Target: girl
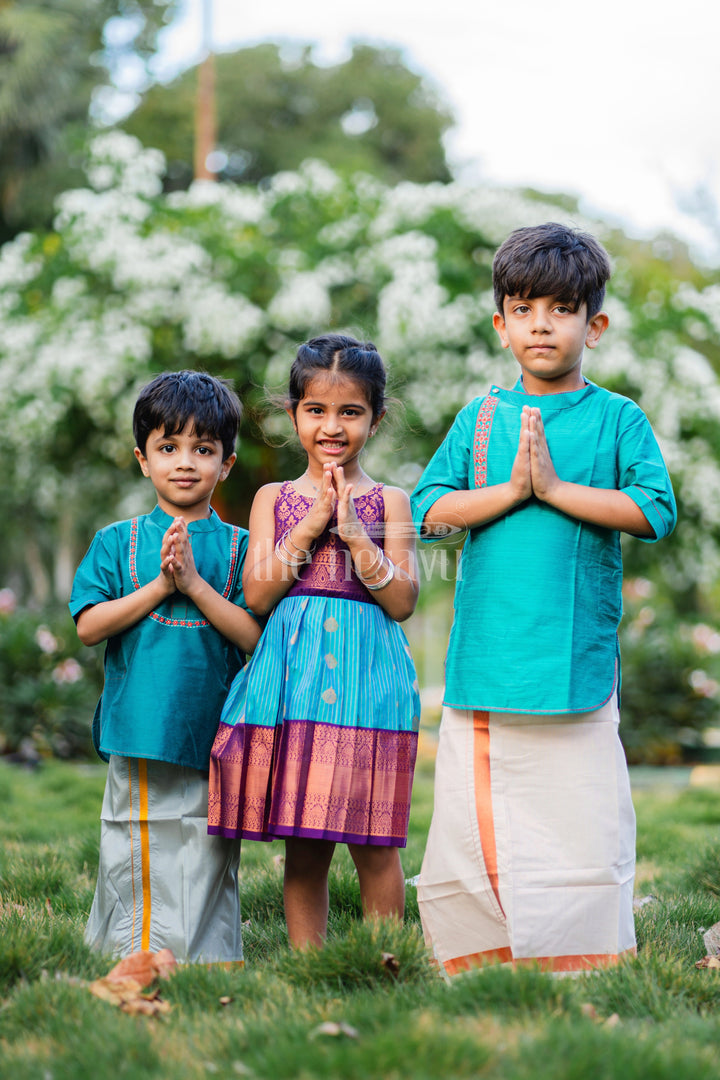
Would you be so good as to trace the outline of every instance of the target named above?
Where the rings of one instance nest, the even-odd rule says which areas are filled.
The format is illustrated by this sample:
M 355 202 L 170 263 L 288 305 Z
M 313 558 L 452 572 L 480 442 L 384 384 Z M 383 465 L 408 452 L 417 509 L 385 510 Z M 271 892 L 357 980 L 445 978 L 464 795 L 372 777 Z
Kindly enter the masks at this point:
M 295 947 L 321 943 L 327 934 L 328 872 L 336 841 L 347 843 L 358 874 L 364 914 L 401 917 L 404 907 L 404 882 L 398 847 L 405 846 L 420 713 L 416 676 L 406 639 L 398 624 L 414 611 L 418 593 L 418 576 L 409 500 L 403 491 L 374 483 L 363 470 L 359 458 L 368 438 L 374 435 L 385 412 L 385 369 L 374 345 L 332 333 L 301 345 L 290 374 L 287 412 L 307 456 L 307 468 L 297 480 L 266 485 L 257 494 L 251 511 L 249 550 L 242 582 L 248 604 L 259 616 L 273 611 L 251 664 L 231 686 L 211 756 L 209 832 L 260 840 L 285 837 L 284 907 L 290 940 Z

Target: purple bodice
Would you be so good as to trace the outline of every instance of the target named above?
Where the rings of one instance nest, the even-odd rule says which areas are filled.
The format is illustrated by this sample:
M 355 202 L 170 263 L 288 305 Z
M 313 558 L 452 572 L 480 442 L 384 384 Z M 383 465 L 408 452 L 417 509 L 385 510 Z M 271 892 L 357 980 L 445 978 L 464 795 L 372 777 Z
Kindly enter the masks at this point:
M 337 520 L 334 514 L 327 527 L 316 542 L 312 561 L 301 569 L 297 580 L 285 595 L 319 595 L 373 603 L 377 602 L 355 573 L 350 550 L 335 531 Z M 282 484 L 275 503 L 275 542 L 306 516 L 315 499 L 299 494 L 290 481 Z M 376 484 L 365 494 L 353 497 L 357 516 L 379 547 L 383 547 L 384 502 L 381 484 Z

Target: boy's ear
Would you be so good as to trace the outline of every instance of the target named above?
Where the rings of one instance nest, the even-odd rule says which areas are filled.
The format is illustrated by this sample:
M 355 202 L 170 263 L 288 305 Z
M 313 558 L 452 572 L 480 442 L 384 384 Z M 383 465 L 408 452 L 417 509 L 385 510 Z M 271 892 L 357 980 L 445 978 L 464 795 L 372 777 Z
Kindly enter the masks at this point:
M 607 314 L 601 311 L 591 318 L 588 323 L 585 342 L 586 347 L 591 348 L 595 348 L 599 342 L 600 338 L 608 327 L 609 323 L 609 318 Z
M 145 477 L 149 477 L 149 472 L 146 458 L 142 451 L 136 446 L 134 449 L 134 454 L 140 465 L 142 472 Z
M 237 454 L 233 453 L 226 459 L 224 461 L 219 474 L 219 481 L 224 481 L 227 477 L 237 459 Z
M 506 331 L 506 326 L 504 318 L 499 312 L 495 312 L 493 316 L 493 326 L 499 337 L 503 348 L 509 348 L 509 342 Z

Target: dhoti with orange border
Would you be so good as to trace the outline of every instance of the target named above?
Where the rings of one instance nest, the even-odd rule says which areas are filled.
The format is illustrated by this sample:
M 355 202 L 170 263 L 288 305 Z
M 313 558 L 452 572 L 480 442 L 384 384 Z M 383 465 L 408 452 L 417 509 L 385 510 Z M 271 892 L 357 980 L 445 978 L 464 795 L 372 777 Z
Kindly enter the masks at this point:
M 123 957 L 134 951 L 170 949 L 179 963 L 242 963 L 242 924 L 238 882 L 240 842 L 207 834 L 208 777 L 198 770 L 165 762 L 111 755 L 103 802 L 97 887 L 85 932 L 85 941 L 96 950 Z
M 434 812 L 418 885 L 418 898 L 425 939 L 449 975 L 486 963 L 535 963 L 550 971 L 578 971 L 614 964 L 624 954 L 635 954 L 633 891 L 635 860 L 635 818 L 625 757 L 618 735 L 618 711 L 615 696 L 600 709 L 587 713 L 550 716 L 463 711 L 444 707 L 436 763 Z

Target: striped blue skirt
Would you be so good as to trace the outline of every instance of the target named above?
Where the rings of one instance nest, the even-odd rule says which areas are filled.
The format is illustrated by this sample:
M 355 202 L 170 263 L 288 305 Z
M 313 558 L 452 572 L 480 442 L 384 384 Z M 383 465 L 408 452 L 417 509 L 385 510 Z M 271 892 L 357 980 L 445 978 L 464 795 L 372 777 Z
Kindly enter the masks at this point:
M 420 714 L 417 679 L 408 644 L 401 627 L 377 605 L 335 597 L 301 596 L 284 597 L 271 616 L 250 663 L 237 676 L 229 692 L 211 757 L 209 823 L 210 832 L 257 839 L 294 835 L 358 843 L 405 844 Z

